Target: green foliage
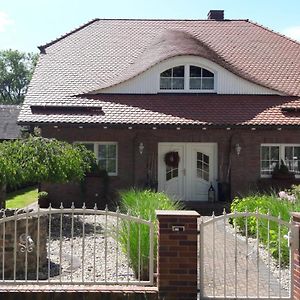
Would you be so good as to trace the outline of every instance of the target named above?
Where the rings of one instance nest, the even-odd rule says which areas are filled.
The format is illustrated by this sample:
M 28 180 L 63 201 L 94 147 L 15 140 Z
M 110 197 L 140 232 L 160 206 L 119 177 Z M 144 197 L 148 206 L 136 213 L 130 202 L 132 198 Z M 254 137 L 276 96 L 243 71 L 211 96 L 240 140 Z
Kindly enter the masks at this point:
M 231 205 L 231 211 L 244 212 L 244 211 L 255 212 L 257 211 L 262 214 L 268 214 L 269 211 L 271 216 L 278 217 L 280 216 L 282 220 L 289 222 L 290 218 L 290 212 L 295 211 L 300 208 L 299 201 L 293 202 L 286 199 L 281 199 L 275 194 L 270 195 L 262 194 L 254 194 L 244 198 L 235 198 Z M 259 218 L 258 223 L 256 217 L 247 217 L 248 235 L 256 238 L 257 224 L 259 229 L 259 239 L 267 248 L 268 244 L 268 220 Z M 274 258 L 279 259 L 279 227 L 277 222 L 271 221 L 269 222 L 270 229 L 270 252 Z M 283 238 L 288 232 L 288 228 L 285 226 L 281 226 L 280 230 L 281 240 L 280 244 L 281 250 L 281 262 L 284 264 L 288 264 L 289 260 L 289 250 L 287 240 Z M 245 235 L 246 218 L 241 218 L 236 218 L 236 224 Z
M 33 73 L 34 68 L 37 62 L 38 56 L 37 54 L 20 52 L 16 50 L 5 50 L 0 52 L 0 104 L 18 104 L 22 103 L 30 81 Z
M 300 200 L 300 185 L 293 185 L 290 191 L 288 192 L 293 195 L 294 195 L 297 201 L 295 202 L 299 202 Z M 297 206 L 296 209 L 298 209 L 297 211 L 299 211 L 299 206 L 298 208 Z
M 47 198 L 48 197 L 48 193 L 46 191 L 42 191 L 38 193 L 38 200 L 42 200 Z
M 64 142 L 53 139 L 48 139 L 40 137 L 29 137 L 28 139 L 0 142 L 0 184 L 4 185 L 17 186 L 29 182 L 54 182 L 63 183 L 72 180 L 81 180 L 90 169 L 91 165 L 95 163 L 95 158 L 93 154 L 84 147 L 79 145 L 74 146 Z
M 121 200 L 120 208 L 121 212 L 130 214 L 132 216 L 136 216 L 146 220 L 151 220 L 155 225 L 154 233 L 158 229 L 157 228 L 155 210 L 174 210 L 183 209 L 183 207 L 180 203 L 173 200 L 163 193 L 156 193 L 149 190 L 141 190 L 131 189 L 131 190 L 120 192 Z M 139 262 L 138 257 L 139 247 L 141 250 L 141 278 L 146 279 L 148 274 L 149 246 L 150 246 L 149 231 L 149 227 L 146 225 L 140 225 L 134 222 L 127 222 L 123 221 L 121 228 L 119 238 L 121 244 L 124 252 L 130 257 L 131 265 L 137 276 L 138 276 L 138 270 Z M 154 234 L 154 259 L 156 259 L 157 236 Z M 130 246 L 129 253 L 128 252 L 128 245 Z M 141 241 L 139 246 L 139 240 Z
M 7 197 L 6 204 L 6 208 L 12 209 L 15 208 L 23 208 L 37 201 L 38 199 L 38 191 L 36 187 L 30 187 L 28 188 L 22 189 L 8 194 Z

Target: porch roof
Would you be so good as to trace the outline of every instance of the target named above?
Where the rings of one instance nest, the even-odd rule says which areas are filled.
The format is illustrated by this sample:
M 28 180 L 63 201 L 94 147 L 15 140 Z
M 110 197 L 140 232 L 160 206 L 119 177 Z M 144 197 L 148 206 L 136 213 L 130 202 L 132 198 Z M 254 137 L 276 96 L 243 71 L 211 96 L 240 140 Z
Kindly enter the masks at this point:
M 70 104 L 57 106 L 57 109 L 53 109 L 53 105 L 35 106 L 31 105 L 31 112 L 34 116 L 35 123 L 54 123 L 80 124 L 93 125 L 106 124 L 119 126 L 140 125 L 215 126 L 300 126 L 300 111 L 286 108 L 289 107 L 298 107 L 300 99 L 299 97 L 292 97 L 272 95 L 228 95 L 206 94 L 166 94 L 144 95 L 125 95 L 99 94 L 95 95 L 73 97 L 76 109 L 64 109 L 64 107 L 70 108 Z M 82 113 L 76 113 L 82 108 Z M 95 110 L 91 110 L 94 106 Z

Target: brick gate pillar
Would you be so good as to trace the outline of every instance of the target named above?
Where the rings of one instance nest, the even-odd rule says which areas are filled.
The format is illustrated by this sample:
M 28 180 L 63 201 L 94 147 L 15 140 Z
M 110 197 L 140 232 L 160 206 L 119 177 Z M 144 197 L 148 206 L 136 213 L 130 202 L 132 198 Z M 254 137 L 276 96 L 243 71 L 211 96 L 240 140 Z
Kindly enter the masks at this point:
M 292 296 L 292 299 L 296 300 L 300 300 L 300 248 L 299 244 L 300 224 L 300 213 L 292 213 L 293 223 L 296 227 L 293 228 L 297 229 L 293 232 L 292 249 L 292 261 L 291 268 L 292 276 L 291 278 L 292 282 L 291 286 L 292 290 L 291 292 Z
M 157 210 L 156 214 L 158 221 L 158 245 L 157 268 L 157 272 L 158 276 L 157 281 L 159 294 L 161 299 L 170 300 L 177 299 L 186 300 L 197 299 L 197 220 L 200 215 L 195 211 L 167 211 Z

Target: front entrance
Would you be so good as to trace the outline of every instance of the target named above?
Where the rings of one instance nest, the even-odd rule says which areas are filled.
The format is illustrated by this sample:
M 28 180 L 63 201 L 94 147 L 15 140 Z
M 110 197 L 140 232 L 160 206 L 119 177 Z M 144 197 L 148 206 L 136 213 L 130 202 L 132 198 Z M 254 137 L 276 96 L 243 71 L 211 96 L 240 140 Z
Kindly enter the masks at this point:
M 158 189 L 179 200 L 194 201 L 208 201 L 208 190 L 211 183 L 214 187 L 217 191 L 216 183 L 217 175 L 217 143 L 158 143 Z M 179 156 L 179 161 L 178 166 L 174 167 L 167 166 L 165 162 L 165 155 L 170 152 L 177 152 Z

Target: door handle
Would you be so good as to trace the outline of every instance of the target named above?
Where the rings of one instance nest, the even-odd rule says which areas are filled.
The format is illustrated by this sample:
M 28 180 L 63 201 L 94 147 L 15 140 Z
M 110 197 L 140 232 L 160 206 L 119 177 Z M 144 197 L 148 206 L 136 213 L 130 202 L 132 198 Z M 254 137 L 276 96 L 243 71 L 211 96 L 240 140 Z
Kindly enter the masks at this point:
M 183 176 L 186 176 L 186 169 L 183 169 L 182 172 Z

